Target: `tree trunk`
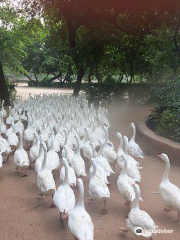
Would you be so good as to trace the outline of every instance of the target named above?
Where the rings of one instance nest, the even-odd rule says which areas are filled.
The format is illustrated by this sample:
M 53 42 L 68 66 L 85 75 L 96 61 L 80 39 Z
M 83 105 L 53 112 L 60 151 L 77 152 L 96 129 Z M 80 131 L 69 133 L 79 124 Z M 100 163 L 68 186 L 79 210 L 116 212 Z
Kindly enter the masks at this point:
M 5 78 L 2 64 L 0 61 L 0 94 L 1 100 L 4 100 L 5 101 L 4 105 L 7 106 L 11 105 L 10 104 L 10 96 L 8 90 L 8 89 Z
M 79 95 L 80 89 L 81 84 L 83 76 L 84 76 L 84 69 L 82 65 L 81 65 L 78 71 L 77 80 L 75 84 L 73 95 L 73 96 L 77 97 Z
M 58 75 L 54 75 L 54 77 L 52 77 L 49 81 L 49 82 L 53 82 L 55 80 L 60 78 L 62 74 L 60 73 L 56 74 Z
M 118 80 L 118 84 L 121 84 L 124 76 L 123 77 L 123 72 L 121 75 L 120 73 Z
M 179 31 L 179 28 L 177 28 L 175 32 L 173 38 L 172 36 L 174 46 L 180 60 L 180 47 L 177 40 L 177 36 Z
M 34 70 L 33 69 L 33 74 L 34 74 L 36 81 L 37 86 L 39 81 L 37 76 Z
M 135 47 L 133 42 L 133 47 L 132 52 L 130 64 L 130 81 L 128 82 L 132 83 L 134 78 L 134 65 L 135 51 Z
M 93 64 L 91 64 L 90 69 L 88 75 L 88 83 L 91 83 L 92 82 L 91 79 L 93 67 Z

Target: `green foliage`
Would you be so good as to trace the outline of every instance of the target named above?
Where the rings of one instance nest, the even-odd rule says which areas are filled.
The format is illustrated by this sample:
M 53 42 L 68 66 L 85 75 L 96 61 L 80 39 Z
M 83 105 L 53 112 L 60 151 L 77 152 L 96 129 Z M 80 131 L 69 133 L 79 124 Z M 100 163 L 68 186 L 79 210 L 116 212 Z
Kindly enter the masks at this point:
M 153 93 L 151 97 L 155 107 L 149 120 L 149 123 L 155 131 L 156 133 L 173 140 L 180 142 L 180 82 L 173 82 L 168 84 L 162 85 L 158 88 L 154 88 L 152 89 L 152 93 Z
M 159 124 L 158 124 L 156 129 L 156 133 L 161 135 L 165 137 L 176 141 L 180 141 L 180 111 L 175 110 L 170 110 L 170 109 L 163 111 L 161 115 L 160 113 L 159 120 Z M 180 110 L 179 108 L 178 110 Z
M 139 102 L 144 103 L 149 101 L 150 95 L 150 91 L 148 91 L 150 87 L 150 85 L 146 84 L 117 84 L 107 83 L 104 83 L 100 84 L 91 84 L 86 90 L 87 98 L 91 101 L 98 103 L 100 101 L 108 101 L 108 102 L 116 100 L 118 101 L 122 100 L 123 101 L 134 102 L 132 103 Z
M 21 30 L 22 21 L 20 17 L 19 19 L 19 15 L 14 9 L 10 8 L 7 4 L 7 6 L 0 7 L 0 23 L 1 21 L 0 28 L 0 60 L 5 67 L 11 69 L 21 69 L 21 62 L 25 54 L 23 47 L 23 41 L 22 28 Z
M 8 89 L 10 96 L 10 101 L 13 102 L 15 100 L 16 96 L 16 84 L 9 82 L 9 81 L 6 77 L 6 81 Z

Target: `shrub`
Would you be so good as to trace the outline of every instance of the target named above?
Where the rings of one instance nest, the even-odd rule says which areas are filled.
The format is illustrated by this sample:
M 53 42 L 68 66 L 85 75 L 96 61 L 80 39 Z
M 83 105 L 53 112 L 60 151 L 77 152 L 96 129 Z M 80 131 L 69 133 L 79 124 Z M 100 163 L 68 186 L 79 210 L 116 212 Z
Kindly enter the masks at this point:
M 104 100 L 109 102 L 113 100 L 118 100 L 116 101 L 125 100 L 131 102 L 140 102 L 144 103 L 149 101 L 150 97 L 150 93 L 149 88 L 150 90 L 150 85 L 148 84 L 115 84 L 107 83 L 103 83 L 101 84 L 93 84 L 88 87 L 86 91 L 87 97 L 90 101 L 97 102 Z
M 173 82 L 165 85 L 161 85 L 161 87 L 157 88 L 158 89 L 153 88 L 151 99 L 152 99 L 154 105 L 154 109 L 149 119 L 148 125 L 158 134 L 167 138 L 180 142 L 180 82 Z
M 8 89 L 10 96 L 10 100 L 11 102 L 15 100 L 16 96 L 16 84 L 14 83 L 9 82 L 7 78 L 6 77 L 6 81 Z

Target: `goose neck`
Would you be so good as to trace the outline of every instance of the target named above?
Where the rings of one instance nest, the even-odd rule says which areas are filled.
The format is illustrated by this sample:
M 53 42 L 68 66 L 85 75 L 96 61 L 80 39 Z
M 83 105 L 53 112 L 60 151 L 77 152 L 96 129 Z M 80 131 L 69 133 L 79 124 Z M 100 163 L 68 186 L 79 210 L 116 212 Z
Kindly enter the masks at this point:
M 98 157 L 102 155 L 103 148 L 103 144 L 101 142 L 100 144 L 100 148 L 97 154 Z
M 69 184 L 68 175 L 68 164 L 66 163 L 64 164 L 65 172 L 65 177 L 62 185 L 65 186 L 63 185 L 68 185 Z
M 77 207 L 85 208 L 84 207 L 84 187 L 83 186 L 79 186 L 79 199 L 77 203 Z
M 136 128 L 134 126 L 132 127 L 133 133 L 131 140 L 134 140 L 135 142 L 136 132 Z
M 46 168 L 46 165 L 47 153 L 46 149 L 44 147 L 44 157 L 41 169 L 42 170 Z
M 95 158 L 95 149 L 93 145 L 92 146 L 92 158 Z
M 124 147 L 124 152 L 127 157 L 128 155 L 128 144 L 125 140 L 124 144 L 125 142 Z
M 2 105 L 1 109 L 4 110 L 4 100 L 2 101 Z
M 105 144 L 109 143 L 108 142 L 108 131 L 105 127 L 104 132 L 105 130 Z
M 68 138 L 68 134 L 66 130 L 65 133 L 65 140 L 64 145 L 67 145 Z
M 41 146 L 39 150 L 38 158 L 42 156 L 43 150 L 43 148 Z
M 121 175 L 127 175 L 128 162 L 127 158 L 129 157 L 126 155 L 125 154 L 124 161 L 124 165 L 122 171 L 121 170 Z
M 120 143 L 118 148 L 118 152 L 122 151 L 123 143 L 123 141 L 121 137 L 120 139 Z
M 166 166 L 165 171 L 162 178 L 162 182 L 164 182 L 169 181 L 169 177 L 167 176 L 169 176 L 170 166 L 170 162 L 168 161 L 166 161 Z
M 18 149 L 22 150 L 23 148 L 23 136 L 21 131 L 20 134 L 20 140 Z
M 38 145 L 38 141 L 39 143 L 38 138 L 37 132 L 35 135 L 35 140 L 34 144 L 37 145 Z
M 86 136 L 85 134 L 86 138 L 85 141 L 88 141 L 89 139 L 89 134 L 88 129 L 85 129 L 85 132 Z
M 132 208 L 131 211 L 134 210 L 135 210 L 139 209 L 139 205 L 140 197 L 137 193 L 135 197 L 135 198 L 132 204 Z
M 77 154 L 81 155 L 80 154 L 80 143 L 78 137 L 77 139 Z
M 93 179 L 96 175 L 97 171 L 97 165 L 96 164 L 92 164 L 93 170 L 92 177 Z

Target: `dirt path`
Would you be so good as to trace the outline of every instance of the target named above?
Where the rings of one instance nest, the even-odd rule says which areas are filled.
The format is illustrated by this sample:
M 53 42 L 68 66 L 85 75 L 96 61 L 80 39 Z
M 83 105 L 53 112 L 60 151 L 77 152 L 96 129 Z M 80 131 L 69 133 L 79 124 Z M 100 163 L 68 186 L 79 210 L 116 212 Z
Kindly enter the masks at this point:
M 15 170 L 12 157 L 9 162 L 0 169 L 0 198 L 1 202 L 0 207 L 0 239 L 5 240 L 73 240 L 66 228 L 63 231 L 60 226 L 59 217 L 58 209 L 48 209 L 51 202 L 51 197 L 40 198 L 36 186 L 36 176 L 34 170 L 30 170 L 28 178 L 22 178 L 22 173 Z M 171 238 L 175 240 L 179 239 L 180 233 L 180 223 L 176 223 L 171 220 L 176 217 L 175 213 L 171 213 L 167 214 L 162 211 L 164 207 L 160 195 L 155 195 L 151 193 L 158 191 L 158 186 L 160 182 L 165 166 L 162 161 L 155 157 L 147 156 L 141 161 L 143 168 L 141 171 L 142 175 L 142 180 L 140 184 L 142 191 L 143 202 L 141 204 L 141 208 L 147 211 L 152 217 L 160 229 L 172 229 L 174 234 L 159 234 L 153 239 L 162 240 L 168 240 Z M 125 237 L 120 234 L 119 227 L 123 227 L 125 223 L 126 209 L 123 201 L 118 192 L 116 183 L 120 169 L 116 168 L 116 174 L 110 178 L 111 187 L 110 185 L 111 198 L 108 202 L 108 215 L 101 215 L 100 211 L 102 207 L 101 203 L 88 202 L 85 198 L 85 207 L 91 216 L 95 226 L 95 240 L 121 240 L 125 239 L 130 240 L 135 239 L 130 233 Z M 111 105 L 108 107 L 109 111 L 109 118 L 111 126 L 111 130 L 110 137 L 117 149 L 118 142 L 114 134 L 118 131 L 128 136 L 132 134 L 129 127 L 130 122 L 137 122 L 149 114 L 150 106 L 142 106 L 134 105 L 120 104 L 118 105 Z M 180 187 L 180 175 L 179 177 L 180 168 L 172 165 L 171 170 L 170 179 Z M 28 95 L 29 90 L 34 93 L 39 90 L 43 92 L 47 90 L 43 89 L 22 88 L 22 86 L 18 88 L 18 93 L 24 98 Z M 85 197 L 88 198 L 88 184 L 89 178 L 84 179 L 85 189 Z M 59 172 L 55 176 L 57 187 L 59 184 Z M 54 89 L 47 89 L 48 92 Z
M 27 97 L 28 99 L 29 94 L 33 94 L 32 95 L 36 94 L 40 94 L 40 93 L 42 94 L 47 93 L 45 94 L 58 93 L 71 93 L 74 91 L 71 89 L 60 89 L 56 88 L 36 87 L 37 88 L 32 87 L 28 87 L 27 83 L 19 83 L 17 89 L 16 87 L 17 92 L 17 96 L 21 96 L 24 101 Z

